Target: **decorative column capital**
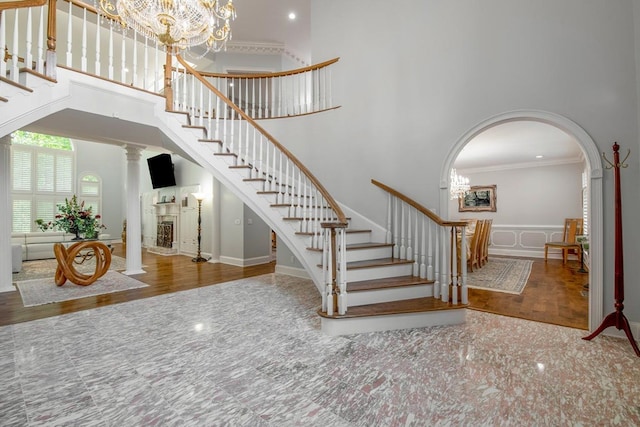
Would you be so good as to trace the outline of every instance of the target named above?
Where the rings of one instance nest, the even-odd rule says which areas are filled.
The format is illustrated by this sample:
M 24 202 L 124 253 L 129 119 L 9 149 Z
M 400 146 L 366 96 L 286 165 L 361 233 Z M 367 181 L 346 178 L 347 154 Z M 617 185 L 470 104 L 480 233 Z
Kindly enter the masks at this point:
M 8 135 L 1 137 L 0 138 L 0 145 L 3 145 L 10 146 L 12 138 L 11 137 L 9 133 Z
M 141 157 L 141 153 L 146 148 L 134 145 L 127 144 L 124 147 L 126 151 L 128 161 L 139 161 Z

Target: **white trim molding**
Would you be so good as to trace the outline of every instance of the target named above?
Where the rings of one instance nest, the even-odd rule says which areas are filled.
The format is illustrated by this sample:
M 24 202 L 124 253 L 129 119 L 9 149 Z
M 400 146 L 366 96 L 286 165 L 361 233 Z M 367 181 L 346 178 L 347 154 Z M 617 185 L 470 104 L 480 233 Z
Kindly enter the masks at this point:
M 515 121 L 533 121 L 547 124 L 562 130 L 573 137 L 580 147 L 586 160 L 588 175 L 591 181 L 589 198 L 590 248 L 590 258 L 589 281 L 590 285 L 589 300 L 589 330 L 593 331 L 603 320 L 604 255 L 603 226 L 603 179 L 602 161 L 598 147 L 588 133 L 575 122 L 559 114 L 538 110 L 514 110 L 493 116 L 475 125 L 458 138 L 456 142 L 451 147 L 442 167 L 440 177 L 440 204 L 443 217 L 447 218 L 449 213 L 449 174 L 455 163 L 456 159 L 466 144 L 483 132 L 497 125 Z

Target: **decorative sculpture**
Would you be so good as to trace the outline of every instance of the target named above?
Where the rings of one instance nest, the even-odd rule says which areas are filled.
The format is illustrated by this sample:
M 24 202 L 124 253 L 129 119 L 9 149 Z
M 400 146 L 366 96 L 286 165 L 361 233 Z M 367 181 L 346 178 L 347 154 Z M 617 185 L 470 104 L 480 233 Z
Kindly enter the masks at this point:
M 111 262 L 111 253 L 108 247 L 104 243 L 97 241 L 82 241 L 73 244 L 67 249 L 63 244 L 59 243 L 54 244 L 54 253 L 58 264 L 55 276 L 55 282 L 57 286 L 61 286 L 68 280 L 78 285 L 85 286 L 92 284 L 99 278 L 103 276 L 108 270 Z M 95 258 L 95 272 L 91 275 L 81 273 L 76 270 L 74 264 L 78 255 L 82 256 L 83 260 Z M 81 251 L 85 251 L 85 256 L 81 255 Z
M 582 339 L 589 340 L 594 338 L 607 328 L 613 326 L 620 330 L 624 331 L 632 346 L 637 356 L 640 356 L 640 351 L 630 329 L 629 322 L 623 313 L 624 305 L 623 248 L 622 233 L 622 216 L 620 182 L 620 168 L 626 168 L 627 164 L 624 163 L 629 156 L 630 150 L 624 160 L 620 163 L 619 156 L 619 146 L 616 141 L 613 146 L 613 163 L 609 161 L 603 152 L 603 159 L 610 165 L 608 169 L 614 169 L 615 207 L 615 241 L 614 264 L 614 287 L 615 311 L 607 315 L 599 327 L 592 334 Z

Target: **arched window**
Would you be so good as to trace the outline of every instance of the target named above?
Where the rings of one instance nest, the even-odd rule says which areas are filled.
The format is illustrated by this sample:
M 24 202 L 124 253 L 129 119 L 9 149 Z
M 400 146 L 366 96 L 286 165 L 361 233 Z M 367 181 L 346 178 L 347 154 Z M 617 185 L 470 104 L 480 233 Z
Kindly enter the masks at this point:
M 52 220 L 56 212 L 56 205 L 64 202 L 65 198 L 72 197 L 74 190 L 75 162 L 75 154 L 71 140 L 67 138 L 21 131 L 17 131 L 11 134 L 12 141 L 11 150 L 11 181 L 12 203 L 12 232 L 28 232 L 37 230 L 35 220 L 40 219 L 47 221 Z
M 86 206 L 91 207 L 94 214 L 101 214 L 102 188 L 102 182 L 100 176 L 94 173 L 85 172 L 80 174 L 78 184 L 78 193 L 79 199 L 84 201 Z

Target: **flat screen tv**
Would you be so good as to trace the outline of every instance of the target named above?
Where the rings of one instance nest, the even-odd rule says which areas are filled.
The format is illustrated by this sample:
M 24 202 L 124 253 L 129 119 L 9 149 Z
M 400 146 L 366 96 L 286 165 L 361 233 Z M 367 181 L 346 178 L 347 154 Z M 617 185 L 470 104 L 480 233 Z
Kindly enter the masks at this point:
M 174 172 L 174 167 L 171 156 L 172 155 L 164 153 L 147 159 L 152 185 L 153 189 L 175 186 L 176 182 Z

